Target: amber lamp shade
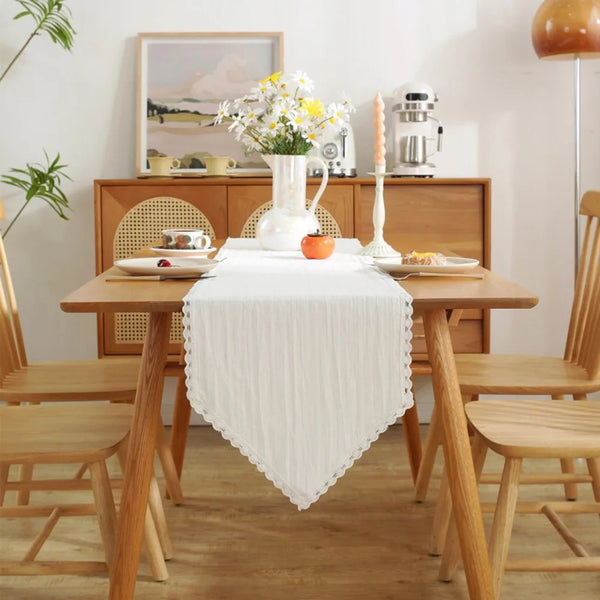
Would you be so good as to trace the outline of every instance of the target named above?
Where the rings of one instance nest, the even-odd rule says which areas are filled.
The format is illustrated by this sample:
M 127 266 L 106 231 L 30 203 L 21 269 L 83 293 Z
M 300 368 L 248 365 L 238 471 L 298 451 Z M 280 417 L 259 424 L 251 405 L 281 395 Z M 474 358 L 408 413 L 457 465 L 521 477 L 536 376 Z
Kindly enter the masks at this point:
M 532 43 L 539 58 L 569 59 L 578 58 L 593 58 L 600 57 L 600 0 L 545 0 L 539 8 L 534 18 L 532 29 Z

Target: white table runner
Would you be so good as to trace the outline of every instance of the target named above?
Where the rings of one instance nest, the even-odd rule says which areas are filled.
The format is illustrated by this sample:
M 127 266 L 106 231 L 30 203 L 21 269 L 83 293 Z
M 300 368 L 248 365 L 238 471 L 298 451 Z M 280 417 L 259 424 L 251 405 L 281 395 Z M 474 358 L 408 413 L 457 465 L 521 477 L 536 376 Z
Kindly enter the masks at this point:
M 194 409 L 238 449 L 301 510 L 317 500 L 413 402 L 410 381 L 411 298 L 389 275 L 379 272 L 369 259 L 356 254 L 361 244 L 356 240 L 336 240 L 336 251 L 328 260 L 306 260 L 300 252 L 261 251 L 255 239 L 229 239 L 217 256 L 227 260 L 213 271 L 216 277 L 196 283 L 184 299 L 184 328 L 188 397 Z

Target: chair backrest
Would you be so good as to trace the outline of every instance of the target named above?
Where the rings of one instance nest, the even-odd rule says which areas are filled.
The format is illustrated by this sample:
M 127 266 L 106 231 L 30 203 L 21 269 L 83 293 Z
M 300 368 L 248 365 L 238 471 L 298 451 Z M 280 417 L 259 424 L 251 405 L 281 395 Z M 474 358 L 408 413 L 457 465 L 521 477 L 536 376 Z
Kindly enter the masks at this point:
M 26 365 L 27 361 L 21 325 L 19 317 L 15 294 L 2 237 L 0 235 L 0 386 L 3 378 L 12 371 Z M 0 214 L 4 214 L 3 207 L 0 200 Z
M 194 228 L 201 229 L 214 240 L 215 232 L 208 218 L 197 208 L 188 202 L 180 199 L 166 196 L 161 196 L 148 199 L 136 205 L 128 211 L 118 225 L 113 242 L 113 256 L 114 260 L 126 258 L 143 248 L 161 239 L 161 233 L 163 229 L 181 228 Z
M 342 238 L 341 230 L 337 222 L 328 210 L 317 204 L 315 215 L 321 227 L 321 232 L 336 238 Z M 240 237 L 243 238 L 255 238 L 257 225 L 262 215 L 268 210 L 272 208 L 272 202 L 270 201 L 261 205 L 249 216 L 244 225 Z M 307 199 L 307 208 L 310 203 Z
M 600 371 L 600 191 L 587 191 L 581 200 L 580 215 L 585 218 L 585 227 L 580 256 L 580 261 L 576 280 L 575 291 L 565 353 L 565 359 L 584 367 L 592 379 L 598 378 Z

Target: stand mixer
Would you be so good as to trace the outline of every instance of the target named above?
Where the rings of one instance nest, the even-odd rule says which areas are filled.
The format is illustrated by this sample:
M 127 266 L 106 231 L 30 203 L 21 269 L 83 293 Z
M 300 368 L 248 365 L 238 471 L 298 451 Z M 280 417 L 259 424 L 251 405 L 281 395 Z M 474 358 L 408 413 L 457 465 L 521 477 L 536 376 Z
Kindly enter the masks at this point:
M 422 177 L 433 177 L 436 165 L 428 161 L 429 157 L 441 150 L 443 128 L 441 122 L 435 118 L 431 114 L 438 99 L 432 88 L 427 84 L 415 82 L 403 85 L 394 92 L 394 100 L 392 108 L 393 118 L 394 160 L 393 176 Z M 436 142 L 434 150 L 430 149 L 431 142 Z M 436 128 L 432 122 L 438 124 Z M 432 133 L 437 134 L 433 138 Z

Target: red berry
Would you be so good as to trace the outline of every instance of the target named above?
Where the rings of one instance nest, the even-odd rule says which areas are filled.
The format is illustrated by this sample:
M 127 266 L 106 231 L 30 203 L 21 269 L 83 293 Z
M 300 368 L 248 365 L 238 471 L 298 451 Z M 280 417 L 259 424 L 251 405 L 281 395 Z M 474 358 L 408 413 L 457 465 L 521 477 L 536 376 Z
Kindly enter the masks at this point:
M 169 261 L 166 259 L 162 258 L 157 262 L 158 267 L 170 267 L 171 265 L 170 261 Z

